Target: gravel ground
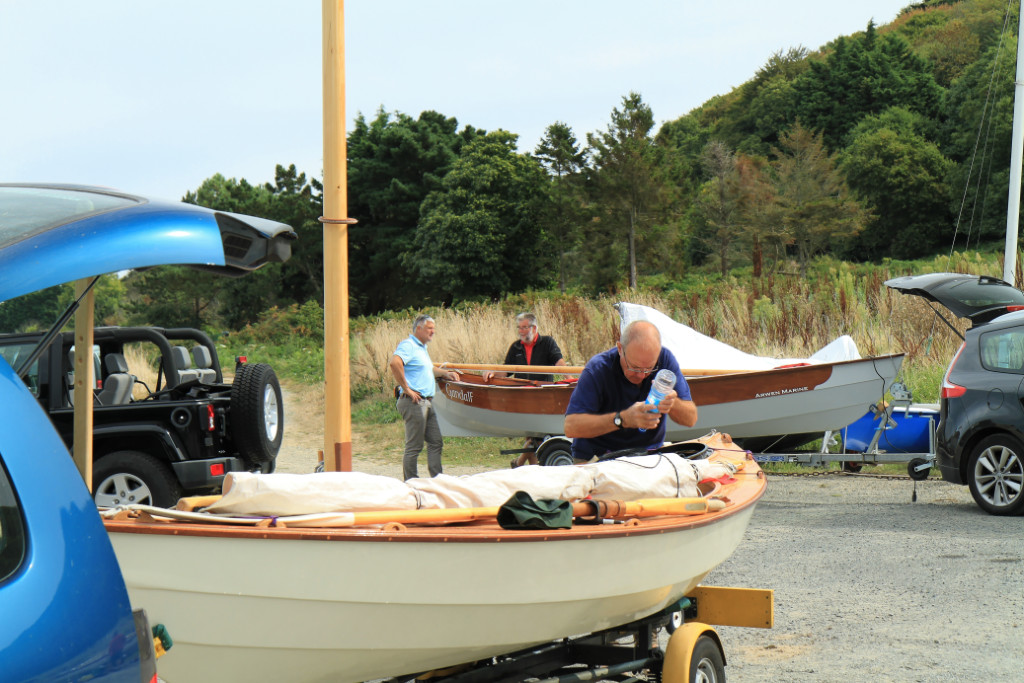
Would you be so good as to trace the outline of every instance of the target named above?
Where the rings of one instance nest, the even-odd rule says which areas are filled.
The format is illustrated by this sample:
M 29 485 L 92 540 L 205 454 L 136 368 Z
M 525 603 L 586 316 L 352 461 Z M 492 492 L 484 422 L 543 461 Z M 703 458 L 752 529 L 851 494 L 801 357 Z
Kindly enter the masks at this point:
M 974 503 L 967 488 L 932 479 L 917 484 L 917 502 L 911 502 L 914 485 L 911 481 L 849 476 L 792 477 L 772 476 L 739 549 L 704 581 L 709 585 L 774 589 L 776 625 L 771 630 L 719 627 L 726 651 L 727 674 L 731 681 L 1024 681 L 1024 519 L 987 516 Z

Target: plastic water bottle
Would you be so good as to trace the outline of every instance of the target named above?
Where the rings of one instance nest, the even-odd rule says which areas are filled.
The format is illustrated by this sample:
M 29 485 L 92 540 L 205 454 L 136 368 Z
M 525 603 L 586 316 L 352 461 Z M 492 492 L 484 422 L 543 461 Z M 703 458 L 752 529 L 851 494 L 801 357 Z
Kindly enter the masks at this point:
M 676 378 L 673 372 L 667 369 L 661 369 L 656 375 L 652 382 L 650 391 L 645 401 L 645 405 L 657 406 L 664 399 L 667 394 L 674 389 L 676 382 Z M 641 427 L 639 431 L 644 432 L 647 430 Z M 657 412 L 656 408 L 647 412 Z

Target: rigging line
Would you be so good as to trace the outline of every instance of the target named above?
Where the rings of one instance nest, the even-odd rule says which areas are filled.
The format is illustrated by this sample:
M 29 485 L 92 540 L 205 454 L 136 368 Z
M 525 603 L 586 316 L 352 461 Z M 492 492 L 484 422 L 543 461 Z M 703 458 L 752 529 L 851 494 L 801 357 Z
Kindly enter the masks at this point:
M 978 152 L 979 142 L 982 136 L 982 131 L 986 124 L 986 116 L 990 119 L 989 112 L 989 105 L 994 88 L 995 77 L 1000 60 L 1004 39 L 1008 29 L 1011 14 L 1010 7 L 1012 0 L 1007 0 L 1003 26 L 997 46 L 996 53 L 996 58 L 993 62 L 988 88 L 986 92 L 986 98 L 982 109 L 978 132 L 972 152 L 970 165 L 965 183 L 959 212 L 957 218 L 946 267 L 948 271 L 951 264 L 957 236 L 959 232 L 965 206 L 967 202 L 966 198 L 970 187 L 970 180 L 973 174 L 974 167 Z M 967 241 L 971 235 L 968 231 Z

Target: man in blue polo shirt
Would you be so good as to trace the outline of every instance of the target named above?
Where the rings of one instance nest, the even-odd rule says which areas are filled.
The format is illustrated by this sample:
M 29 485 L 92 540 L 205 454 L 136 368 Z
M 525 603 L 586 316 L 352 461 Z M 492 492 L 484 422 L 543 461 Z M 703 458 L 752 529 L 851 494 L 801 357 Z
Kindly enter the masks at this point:
M 397 406 L 405 425 L 405 447 L 403 459 L 403 479 L 418 478 L 418 458 L 426 441 L 429 474 L 432 478 L 442 473 L 442 464 L 441 460 L 443 441 L 432 401 L 436 387 L 436 378 L 443 377 L 452 380 L 458 380 L 457 373 L 440 369 L 433 366 L 426 347 L 435 334 L 435 322 L 430 316 L 421 313 L 414 321 L 412 334 L 399 343 L 389 365 L 400 389 Z
M 665 414 L 679 425 L 692 426 L 697 422 L 697 408 L 691 399 L 690 390 L 671 351 L 662 347 L 660 333 L 655 325 L 646 321 L 635 321 L 627 326 L 615 347 L 593 357 L 587 364 L 571 396 L 564 422 L 565 435 L 573 439 L 572 450 L 574 459 L 584 462 L 608 452 L 629 448 L 657 448 L 663 444 L 666 430 Z M 653 376 L 662 367 L 671 370 L 677 377 L 675 390 L 668 393 L 655 412 L 651 412 L 644 402 L 650 390 Z

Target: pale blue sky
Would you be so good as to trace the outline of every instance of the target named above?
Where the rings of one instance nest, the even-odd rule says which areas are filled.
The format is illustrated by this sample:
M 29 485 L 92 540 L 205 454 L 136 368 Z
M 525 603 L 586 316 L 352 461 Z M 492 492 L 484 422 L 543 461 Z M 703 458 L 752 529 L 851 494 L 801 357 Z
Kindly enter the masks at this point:
M 171 3 L 142 0 L 0 0 L 0 181 L 68 182 L 99 185 L 175 200 L 215 173 L 260 183 L 272 180 L 275 163 L 293 164 L 318 178 L 322 170 L 321 75 L 321 2 L 314 0 L 177 0 Z M 638 0 L 613 2 L 605 0 L 348 0 L 345 7 L 347 102 L 349 121 L 360 111 L 370 119 L 379 107 L 416 116 L 428 108 L 485 130 L 504 128 L 520 135 L 520 150 L 532 151 L 547 126 L 558 119 L 571 125 L 578 138 L 607 126 L 610 112 L 631 89 L 640 92 L 660 123 L 678 117 L 749 79 L 773 52 L 800 45 L 815 49 L 837 36 L 862 30 L 873 17 L 877 24 L 889 23 L 909 0 L 775 0 Z

